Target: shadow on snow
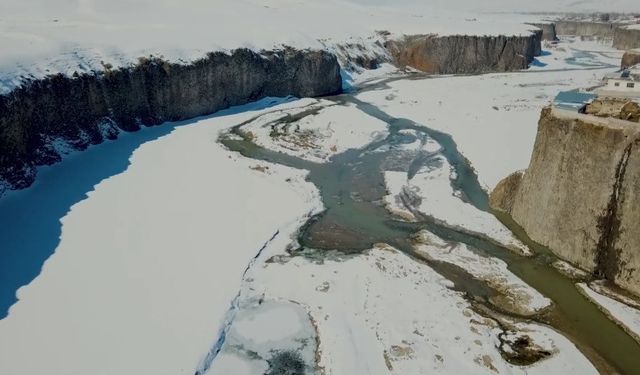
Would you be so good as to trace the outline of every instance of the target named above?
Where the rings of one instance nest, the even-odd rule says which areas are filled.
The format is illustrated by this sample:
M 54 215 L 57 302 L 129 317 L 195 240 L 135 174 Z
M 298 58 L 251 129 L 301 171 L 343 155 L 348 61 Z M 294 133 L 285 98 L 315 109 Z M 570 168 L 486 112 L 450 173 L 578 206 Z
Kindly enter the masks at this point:
M 8 315 L 9 308 L 17 301 L 16 291 L 21 287 L 28 284 L 39 275 L 45 261 L 54 253 L 60 242 L 61 232 L 61 220 L 69 211 L 72 206 L 86 198 L 88 192 L 93 191 L 96 185 L 105 179 L 126 171 L 130 163 L 130 158 L 134 151 L 145 143 L 158 139 L 170 133 L 177 127 L 195 124 L 203 119 L 219 117 L 250 111 L 256 111 L 291 100 L 294 98 L 266 98 L 256 102 L 220 111 L 213 115 L 146 128 L 134 133 L 122 133 L 116 141 L 107 141 L 81 152 L 73 153 L 56 165 L 39 168 L 38 175 L 35 183 L 27 189 L 8 192 L 0 201 L 0 320 Z

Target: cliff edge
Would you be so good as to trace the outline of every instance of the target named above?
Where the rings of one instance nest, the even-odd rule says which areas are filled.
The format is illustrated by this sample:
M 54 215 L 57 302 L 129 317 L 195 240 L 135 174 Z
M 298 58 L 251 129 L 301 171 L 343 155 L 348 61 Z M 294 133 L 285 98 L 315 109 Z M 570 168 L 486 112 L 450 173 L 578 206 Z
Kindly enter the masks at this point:
M 586 21 L 566 20 L 557 20 L 555 23 L 556 33 L 559 35 L 569 35 L 586 37 L 607 39 L 615 37 L 614 36 L 616 29 L 625 24 L 613 22 Z
M 525 230 L 532 239 L 550 248 L 559 256 L 593 273 L 595 277 L 608 279 L 635 293 L 640 295 L 640 203 L 640 124 L 612 118 L 603 118 L 573 113 L 547 107 L 543 110 L 539 122 L 537 135 L 529 167 L 523 172 L 517 172 L 501 181 L 490 195 L 490 203 L 494 209 L 506 212 Z
M 545 41 L 557 41 L 558 39 L 556 29 L 556 24 L 552 22 L 541 22 L 537 23 L 528 23 L 528 24 L 536 27 L 542 30 L 541 38 Z
M 629 50 L 625 52 L 621 60 L 621 66 L 622 68 L 631 67 L 637 64 L 640 64 L 640 49 L 632 49 L 634 50 Z
M 136 131 L 142 126 L 157 125 L 167 121 L 184 120 L 269 96 L 283 97 L 290 95 L 301 97 L 335 94 L 341 91 L 340 67 L 336 57 L 328 52 L 288 49 L 258 53 L 248 49 L 238 49 L 229 54 L 219 52 L 211 53 L 206 57 L 188 64 L 173 64 L 158 58 L 140 59 L 138 65 L 111 70 L 108 66 L 103 72 L 75 75 L 71 77 L 60 74 L 28 83 L 6 95 L 0 95 L 0 196 L 4 189 L 25 188 L 34 181 L 37 166 L 55 163 L 61 159 L 59 148 L 82 150 L 105 139 L 115 139 L 120 131 Z
M 385 46 L 389 51 L 395 64 L 402 67 L 408 66 L 424 72 L 440 74 L 468 74 L 510 71 L 526 69 L 536 56 L 541 55 L 541 44 L 543 31 L 539 29 L 531 31 L 530 35 L 514 36 L 481 36 L 459 35 L 446 36 L 430 35 L 421 35 L 407 36 L 401 39 L 388 41 Z
M 629 25 L 618 27 L 615 31 L 613 41 L 613 46 L 618 49 L 625 50 L 640 48 L 640 25 Z
M 56 163 L 67 150 L 81 150 L 108 139 L 115 139 L 121 131 L 135 131 L 142 127 L 206 115 L 231 106 L 239 105 L 268 96 L 314 97 L 339 93 L 342 88 L 339 58 L 331 52 L 285 48 L 281 50 L 256 52 L 248 49 L 237 49 L 230 53 L 214 52 L 201 59 L 183 64 L 175 64 L 159 58 L 141 58 L 136 65 L 115 69 L 103 63 L 104 70 L 70 76 L 59 74 L 29 81 L 5 95 L 0 95 L 0 196 L 5 190 L 25 188 L 35 180 L 38 166 Z M 373 68 L 384 58 L 393 60 L 400 66 L 408 65 L 431 73 L 482 73 L 524 69 L 541 51 L 542 29 L 514 36 L 414 36 L 377 45 L 373 52 L 359 47 L 352 56 L 348 44 L 342 52 L 343 64 Z

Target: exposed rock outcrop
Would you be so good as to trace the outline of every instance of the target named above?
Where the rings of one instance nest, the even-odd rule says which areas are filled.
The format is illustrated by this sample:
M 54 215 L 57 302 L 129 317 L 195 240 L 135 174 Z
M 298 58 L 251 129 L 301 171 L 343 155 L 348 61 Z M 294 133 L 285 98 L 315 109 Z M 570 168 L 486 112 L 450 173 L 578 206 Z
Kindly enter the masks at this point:
M 378 31 L 376 36 L 375 41 L 370 41 L 350 42 L 333 46 L 329 45 L 326 47 L 335 53 L 343 69 L 347 71 L 356 71 L 364 69 L 374 69 L 378 68 L 380 64 L 390 62 L 390 57 L 388 51 L 385 47 L 383 41 L 390 35 L 388 32 Z
M 563 20 L 555 21 L 557 35 L 570 35 L 606 39 L 613 38 L 615 31 L 622 24 L 610 22 L 582 21 Z
M 542 30 L 535 30 L 530 35 L 518 36 L 475 36 L 457 35 L 449 36 L 427 35 L 407 36 L 403 39 L 389 41 L 385 44 L 397 65 L 402 66 L 408 66 L 425 72 L 443 74 L 457 74 L 495 72 L 525 69 L 541 51 Z
M 616 29 L 614 34 L 613 45 L 616 49 L 626 50 L 640 48 L 640 25 L 631 25 L 629 26 L 622 26 Z
M 497 184 L 489 198 L 490 198 L 490 206 L 501 210 L 502 211 L 510 213 L 512 210 L 517 191 L 524 175 L 524 171 L 517 171 L 502 180 Z
M 547 22 L 549 23 L 544 23 L 540 22 L 542 23 L 527 23 L 530 25 L 537 27 L 542 30 L 542 40 L 549 41 L 553 41 L 558 40 L 556 31 L 556 27 L 555 23 Z
M 629 67 L 633 66 L 637 64 L 640 64 L 640 49 L 633 49 L 635 50 L 630 50 L 625 52 L 622 58 L 621 62 L 621 66 L 622 68 Z
M 80 149 L 102 142 L 106 138 L 115 138 L 120 130 L 135 131 L 143 125 L 147 126 L 209 114 L 221 109 L 259 99 L 266 96 L 282 96 L 293 95 L 301 97 L 335 94 L 341 90 L 340 68 L 335 55 L 322 51 L 303 51 L 287 49 L 281 51 L 257 53 L 247 49 L 239 49 L 230 54 L 212 53 L 202 59 L 186 65 L 170 63 L 157 58 L 141 59 L 138 65 L 94 74 L 85 74 L 69 77 L 58 75 L 29 83 L 0 98 L 0 180 L 7 188 L 24 188 L 34 181 L 36 166 L 53 163 L 61 160 L 55 144 Z
M 509 213 L 534 240 L 549 247 L 561 257 L 585 269 L 592 271 L 595 276 L 608 279 L 635 293 L 640 295 L 640 203 L 640 125 L 612 118 L 602 118 L 545 108 L 542 112 L 530 165 L 524 174 L 509 176 L 498 185 L 491 195 L 491 203 L 494 208 Z
M 585 113 L 591 115 L 602 117 L 612 117 L 620 113 L 621 109 L 628 101 L 627 99 L 619 98 L 598 98 L 585 106 Z
M 585 113 L 600 117 L 615 118 L 633 122 L 640 122 L 640 105 L 630 99 L 620 98 L 598 98 L 585 107 Z
M 621 109 L 619 114 L 619 118 L 625 120 L 633 122 L 640 122 L 640 105 L 636 102 L 631 101 L 624 104 Z

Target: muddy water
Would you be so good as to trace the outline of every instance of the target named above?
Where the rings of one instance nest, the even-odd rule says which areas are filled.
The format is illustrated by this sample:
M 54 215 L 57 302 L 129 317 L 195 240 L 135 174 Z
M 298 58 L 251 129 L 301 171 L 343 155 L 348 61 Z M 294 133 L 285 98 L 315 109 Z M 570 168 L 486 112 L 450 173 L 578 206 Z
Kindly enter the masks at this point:
M 422 142 L 431 139 L 442 145 L 441 153 L 455 169 L 456 177 L 451 184 L 465 200 L 481 210 L 489 211 L 487 194 L 481 187 L 469 162 L 460 154 L 454 141 L 450 136 L 406 119 L 392 117 L 370 104 L 362 102 L 351 95 L 347 94 L 328 99 L 340 105 L 347 103 L 355 104 L 358 109 L 389 124 L 389 136 L 372 143 L 361 150 L 349 150 L 333 157 L 329 163 L 318 164 L 259 147 L 249 141 L 226 138 L 221 139 L 226 146 L 248 157 L 308 170 L 308 180 L 315 184 L 320 191 L 326 210 L 308 221 L 300 231 L 299 240 L 302 247 L 323 250 L 339 250 L 350 253 L 370 249 L 374 243 L 385 242 L 403 251 L 418 261 L 428 262 L 435 270 L 454 282 L 456 289 L 465 293 L 470 299 L 490 305 L 490 297 L 497 293 L 481 281 L 475 279 L 458 267 L 449 264 L 430 262 L 421 258 L 412 249 L 411 236 L 421 229 L 426 229 L 449 241 L 464 243 L 479 252 L 499 258 L 506 262 L 513 273 L 554 301 L 553 309 L 533 319 L 548 324 L 566 334 L 592 361 L 601 372 L 633 374 L 640 368 L 640 345 L 606 317 L 601 311 L 578 292 L 573 282 L 550 265 L 556 259 L 549 250 L 532 242 L 521 229 L 506 217 L 499 217 L 518 237 L 535 251 L 535 257 L 522 257 L 487 239 L 442 225 L 432 218 L 424 217 L 417 223 L 407 223 L 397 220 L 383 207 L 382 200 L 386 193 L 383 170 L 402 170 L 411 175 L 421 168 L 437 162 L 433 154 L 422 152 L 411 154 L 399 151 L 397 146 L 416 141 L 415 137 L 399 132 L 406 129 L 414 130 Z M 306 111 L 301 114 L 284 118 L 278 121 L 292 122 L 306 116 L 313 116 L 315 111 Z M 501 306 L 491 306 L 500 312 Z

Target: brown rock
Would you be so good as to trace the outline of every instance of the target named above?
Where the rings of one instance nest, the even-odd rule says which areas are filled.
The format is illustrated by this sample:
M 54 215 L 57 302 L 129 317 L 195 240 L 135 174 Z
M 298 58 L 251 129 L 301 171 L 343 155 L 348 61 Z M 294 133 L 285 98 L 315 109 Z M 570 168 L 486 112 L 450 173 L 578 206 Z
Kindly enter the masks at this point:
M 635 122 L 640 122 L 640 104 L 633 102 L 627 102 L 621 109 L 620 114 L 620 118 L 624 120 Z
M 518 36 L 481 36 L 453 35 L 449 36 L 425 35 L 408 36 L 401 40 L 390 40 L 384 46 L 389 50 L 397 66 L 408 66 L 429 73 L 447 74 L 478 73 L 506 71 L 525 69 L 534 58 L 541 53 L 542 30 L 535 30 L 530 35 Z
M 512 211 L 515 196 L 521 183 L 524 171 L 517 171 L 500 181 L 493 190 L 490 195 L 490 206 L 497 210 L 509 213 Z
M 620 118 L 620 113 L 624 105 L 630 101 L 627 99 L 605 98 L 598 98 L 591 103 L 587 105 L 585 109 L 585 113 L 596 116 L 601 117 L 613 117 Z
M 634 50 L 630 50 L 625 52 L 622 58 L 621 63 L 621 67 L 626 68 L 631 67 L 637 64 L 640 64 L 640 52 L 639 48 Z
M 550 248 L 562 258 L 603 278 L 613 281 L 635 293 L 640 295 L 640 193 L 640 125 L 612 118 L 602 118 L 559 111 L 546 108 L 542 111 L 531 161 L 519 184 L 513 174 L 498 185 L 492 194 L 491 203 L 495 208 L 508 212 L 517 223 L 521 225 L 532 239 Z M 630 112 L 636 113 L 634 105 Z

